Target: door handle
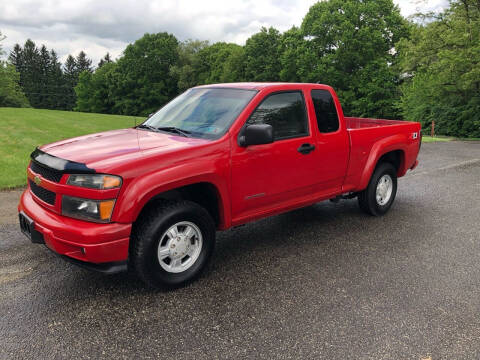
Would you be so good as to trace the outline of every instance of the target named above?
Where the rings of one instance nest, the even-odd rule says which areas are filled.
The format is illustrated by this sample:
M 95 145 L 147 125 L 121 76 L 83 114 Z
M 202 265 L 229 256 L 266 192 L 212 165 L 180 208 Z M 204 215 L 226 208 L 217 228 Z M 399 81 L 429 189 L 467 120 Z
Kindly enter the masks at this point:
M 308 154 L 314 150 L 315 150 L 315 146 L 313 144 L 305 143 L 301 145 L 297 150 L 299 152 L 306 155 L 307 154 Z

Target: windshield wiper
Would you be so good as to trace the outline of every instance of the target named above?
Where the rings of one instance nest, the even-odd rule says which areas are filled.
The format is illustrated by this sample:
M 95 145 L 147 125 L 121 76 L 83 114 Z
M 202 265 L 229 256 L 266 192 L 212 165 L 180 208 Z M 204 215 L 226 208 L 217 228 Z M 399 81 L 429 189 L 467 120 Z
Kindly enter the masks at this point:
M 136 128 L 147 129 L 153 131 L 157 131 L 159 130 L 155 127 L 150 125 L 145 124 L 141 124 L 137 126 L 136 127 Z
M 190 137 L 191 132 L 186 130 L 181 129 L 176 127 L 159 127 L 154 129 L 168 132 L 173 132 L 181 135 L 185 137 Z

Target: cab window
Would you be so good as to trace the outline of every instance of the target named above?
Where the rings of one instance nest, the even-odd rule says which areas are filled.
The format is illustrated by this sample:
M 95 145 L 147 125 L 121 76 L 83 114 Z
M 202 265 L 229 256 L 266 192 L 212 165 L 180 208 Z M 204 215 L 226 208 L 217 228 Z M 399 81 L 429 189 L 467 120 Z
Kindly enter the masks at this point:
M 329 133 L 337 131 L 339 128 L 339 122 L 334 100 L 331 94 L 328 90 L 312 90 L 311 94 L 315 110 L 319 131 L 322 133 Z
M 304 98 L 302 92 L 298 91 L 275 93 L 267 96 L 251 115 L 247 122 L 248 125 L 257 124 L 268 124 L 272 126 L 275 141 L 289 138 L 300 137 L 308 135 L 308 121 Z

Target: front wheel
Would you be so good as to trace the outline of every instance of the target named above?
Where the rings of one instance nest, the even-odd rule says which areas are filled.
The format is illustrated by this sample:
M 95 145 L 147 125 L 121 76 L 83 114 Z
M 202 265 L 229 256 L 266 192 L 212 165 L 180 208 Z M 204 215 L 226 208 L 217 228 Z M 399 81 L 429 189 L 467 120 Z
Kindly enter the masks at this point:
M 165 202 L 153 207 L 142 216 L 135 225 L 132 234 L 132 242 L 130 260 L 138 276 L 147 284 L 155 288 L 174 287 L 182 285 L 195 279 L 205 267 L 213 252 L 215 241 L 215 224 L 207 211 L 195 203 L 188 201 L 179 201 L 177 202 Z
M 358 202 L 361 209 L 368 214 L 375 216 L 380 216 L 385 214 L 389 210 L 393 203 L 397 192 L 397 179 L 396 170 L 392 164 L 388 163 L 381 163 L 375 170 L 366 189 L 358 195 Z

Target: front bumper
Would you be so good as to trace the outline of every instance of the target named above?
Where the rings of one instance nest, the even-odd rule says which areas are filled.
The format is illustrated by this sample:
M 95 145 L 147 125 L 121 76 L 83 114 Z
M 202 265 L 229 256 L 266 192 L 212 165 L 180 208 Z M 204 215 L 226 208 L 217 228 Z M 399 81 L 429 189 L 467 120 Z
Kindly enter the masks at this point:
M 128 259 L 128 252 L 131 224 L 110 223 L 106 224 L 93 223 L 62 216 L 44 208 L 34 200 L 28 188 L 22 195 L 18 207 L 19 212 L 23 212 L 34 221 L 34 230 L 42 234 L 46 246 L 57 254 L 73 259 L 75 264 L 94 269 L 108 267 L 106 263 L 112 263 L 116 264 L 123 263 Z

